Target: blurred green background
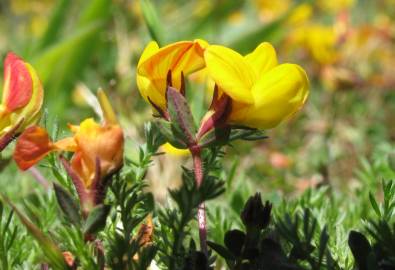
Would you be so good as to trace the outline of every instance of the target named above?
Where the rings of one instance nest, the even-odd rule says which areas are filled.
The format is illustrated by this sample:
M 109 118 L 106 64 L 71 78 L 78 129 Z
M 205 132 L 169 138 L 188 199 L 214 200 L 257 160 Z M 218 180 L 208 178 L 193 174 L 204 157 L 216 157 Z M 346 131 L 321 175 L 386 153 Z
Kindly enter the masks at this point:
M 237 143 L 228 149 L 225 165 L 227 172 L 233 172 L 236 180 L 231 184 L 229 192 L 240 193 L 238 198 L 245 198 L 252 190 L 261 190 L 274 198 L 299 194 L 309 187 L 327 184 L 344 194 L 364 184 L 360 172 L 365 169 L 374 172 L 375 167 L 369 163 L 375 155 L 387 159 L 394 153 L 395 127 L 395 67 L 395 19 L 394 1 L 345 0 L 321 1 L 278 1 L 264 0 L 246 1 L 202 0 L 198 1 L 110 0 L 1 0 L 0 5 L 0 54 L 3 58 L 8 51 L 13 51 L 35 66 L 44 85 L 45 93 L 45 120 L 50 130 L 58 126 L 63 137 L 66 132 L 66 122 L 78 123 L 85 118 L 94 115 L 87 93 L 94 92 L 100 87 L 106 90 L 119 115 L 127 137 L 126 156 L 133 158 L 139 144 L 144 141 L 142 131 L 143 123 L 151 119 L 150 109 L 140 96 L 135 81 L 136 64 L 146 44 L 153 38 L 162 46 L 175 41 L 202 38 L 211 43 L 224 44 L 246 54 L 264 40 L 274 44 L 281 62 L 297 63 L 307 70 L 311 85 L 311 94 L 306 106 L 295 118 L 268 133 L 270 139 L 257 143 Z M 12 145 L 2 155 L 2 175 L 0 179 L 0 188 L 13 198 L 20 198 L 39 188 L 28 173 L 20 173 L 9 159 L 12 152 Z M 155 183 L 161 182 L 162 190 L 157 192 L 160 200 L 163 196 L 165 188 L 176 184 L 180 172 L 176 165 L 188 162 L 188 156 L 170 155 L 156 159 L 157 167 L 152 169 L 148 177 Z M 202 116 L 209 101 L 203 76 L 198 74 L 189 78 L 188 93 L 195 115 Z

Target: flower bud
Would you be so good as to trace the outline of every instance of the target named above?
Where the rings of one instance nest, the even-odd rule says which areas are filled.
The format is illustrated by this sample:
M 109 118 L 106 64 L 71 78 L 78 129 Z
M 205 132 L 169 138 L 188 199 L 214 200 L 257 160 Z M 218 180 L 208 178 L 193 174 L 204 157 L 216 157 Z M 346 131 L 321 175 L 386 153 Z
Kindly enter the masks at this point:
M 264 206 L 262 202 L 260 193 L 256 193 L 255 195 L 250 197 L 246 203 L 243 210 L 241 214 L 241 218 L 243 223 L 247 228 L 247 229 L 252 228 L 258 229 L 259 231 L 267 227 L 270 221 L 271 210 L 273 205 L 267 201 Z

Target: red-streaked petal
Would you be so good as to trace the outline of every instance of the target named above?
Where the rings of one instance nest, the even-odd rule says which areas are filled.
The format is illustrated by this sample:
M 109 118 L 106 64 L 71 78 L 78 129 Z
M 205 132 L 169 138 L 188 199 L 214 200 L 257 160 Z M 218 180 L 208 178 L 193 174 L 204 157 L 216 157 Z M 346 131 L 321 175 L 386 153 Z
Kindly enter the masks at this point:
M 26 105 L 32 97 L 33 83 L 29 70 L 24 61 L 14 54 L 15 53 L 10 52 L 7 56 L 4 63 L 4 83 L 3 98 L 3 102 L 6 107 L 8 111 L 14 111 Z

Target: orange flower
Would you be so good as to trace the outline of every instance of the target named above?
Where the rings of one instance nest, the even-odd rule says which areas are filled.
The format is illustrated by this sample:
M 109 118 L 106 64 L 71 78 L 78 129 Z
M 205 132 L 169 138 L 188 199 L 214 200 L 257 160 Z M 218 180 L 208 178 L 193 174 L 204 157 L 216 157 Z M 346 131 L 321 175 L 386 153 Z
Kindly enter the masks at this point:
M 4 63 L 4 82 L 2 100 L 0 107 L 0 151 L 4 149 L 16 134 L 17 135 L 27 127 L 36 123 L 40 115 L 40 111 L 43 103 L 43 88 L 35 70 L 31 65 L 25 62 L 13 53 L 8 53 Z
M 33 126 L 25 130 L 17 142 L 14 154 L 14 158 L 19 167 L 23 170 L 28 169 L 52 151 L 63 151 L 74 152 L 71 162 L 71 168 L 81 180 L 85 189 L 91 189 L 93 183 L 97 173 L 99 173 L 101 180 L 118 170 L 123 165 L 123 147 L 124 143 L 123 132 L 116 120 L 113 112 L 103 92 L 99 92 L 99 99 L 104 112 L 105 120 L 102 125 L 98 124 L 91 118 L 85 120 L 78 126 L 68 125 L 74 135 L 56 142 L 52 142 L 49 138 L 47 131 L 43 128 L 37 126 Z M 97 172 L 96 166 L 100 165 L 100 170 Z

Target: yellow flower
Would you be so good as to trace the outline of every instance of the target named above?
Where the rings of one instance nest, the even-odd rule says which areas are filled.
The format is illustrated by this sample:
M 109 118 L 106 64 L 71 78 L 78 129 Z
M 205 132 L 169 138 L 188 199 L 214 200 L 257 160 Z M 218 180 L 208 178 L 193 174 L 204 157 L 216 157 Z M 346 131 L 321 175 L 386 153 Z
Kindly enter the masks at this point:
M 330 0 L 332 1 L 324 0 L 319 0 L 318 3 L 318 5 L 323 11 L 335 13 L 348 9 L 354 5 L 355 1 L 356 0 Z
M 171 44 L 160 49 L 157 43 L 153 41 L 148 44 L 143 53 L 138 63 L 136 79 L 139 90 L 144 99 L 148 102 L 163 110 L 166 110 L 166 101 L 165 97 L 167 77 L 168 72 L 171 71 L 172 75 L 172 84 L 176 89 L 180 89 L 181 83 L 181 73 L 187 75 L 204 67 L 204 61 L 203 57 L 204 49 L 208 44 L 202 40 L 196 40 L 194 41 L 182 41 Z
M 292 32 L 290 38 L 291 42 L 295 45 L 302 46 L 306 49 L 317 62 L 321 64 L 332 64 L 337 60 L 338 56 L 336 49 L 338 38 L 334 28 L 330 26 L 326 26 L 317 24 L 308 24 L 303 26 Z
M 43 88 L 35 70 L 31 65 L 25 62 L 13 53 L 9 53 L 6 58 L 4 64 L 4 82 L 2 100 L 0 107 L 0 137 L 1 151 L 9 142 L 9 137 L 12 138 L 12 136 L 17 135 L 27 127 L 37 122 L 43 102 Z
M 287 12 L 291 5 L 291 1 L 289 0 L 274 1 L 272 0 L 255 0 L 255 4 L 257 5 L 261 19 L 266 22 L 271 21 L 281 16 L 286 12 Z
M 289 26 L 295 27 L 302 24 L 307 22 L 311 17 L 313 12 L 313 8 L 310 4 L 304 3 L 305 4 L 300 4 L 293 9 L 286 21 Z
M 263 42 L 253 52 L 243 57 L 242 55 L 226 47 L 215 45 L 210 46 L 206 49 L 204 57 L 209 76 L 213 79 L 218 86 L 220 91 L 227 95 L 231 98 L 231 110 L 227 119 L 228 123 L 235 125 L 241 125 L 253 128 L 266 129 L 274 127 L 300 109 L 306 101 L 308 94 L 308 81 L 306 73 L 300 66 L 293 64 L 278 64 L 275 50 L 269 43 Z
M 85 120 L 78 126 L 68 126 L 74 135 L 56 142 L 50 141 L 47 131 L 43 128 L 37 126 L 33 126 L 25 130 L 17 142 L 14 154 L 14 158 L 18 166 L 23 170 L 28 169 L 52 151 L 66 151 L 74 153 L 71 162 L 71 167 L 82 181 L 86 189 L 90 188 L 95 177 L 97 161 L 100 161 L 100 177 L 103 179 L 117 170 L 123 165 L 123 148 L 124 144 L 123 131 L 113 117 L 113 112 L 109 110 L 108 105 L 106 97 L 101 103 L 105 118 L 105 122 L 101 125 L 97 123 L 91 118 Z

